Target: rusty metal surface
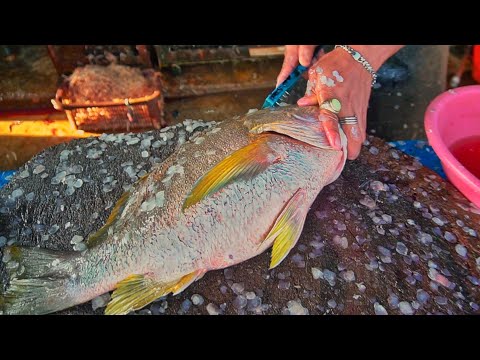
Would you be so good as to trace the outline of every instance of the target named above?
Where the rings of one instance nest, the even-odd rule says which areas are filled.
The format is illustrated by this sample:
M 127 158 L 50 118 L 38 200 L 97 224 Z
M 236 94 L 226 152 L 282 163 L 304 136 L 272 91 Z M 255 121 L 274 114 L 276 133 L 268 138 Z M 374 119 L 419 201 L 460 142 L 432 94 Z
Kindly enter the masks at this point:
M 200 63 L 221 62 L 236 60 L 256 59 L 257 58 L 270 57 L 274 58 L 279 57 L 283 57 L 284 46 L 268 45 L 182 45 L 154 45 L 155 50 L 157 57 L 159 66 L 166 67 L 173 65 L 198 64 Z
M 48 46 L 32 46 L 22 48 L 17 59 L 8 63 L 0 61 L 0 110 L 8 110 L 43 107 L 51 108 L 50 100 L 55 97 L 55 93 L 62 79 L 58 74 L 69 74 L 78 66 L 88 63 L 104 65 L 113 59 L 119 63 L 127 65 L 147 64 L 151 60 L 148 46 L 142 45 L 135 46 L 138 54 L 134 54 L 130 45 L 103 46 L 91 45 L 52 45 Z M 166 66 L 160 70 L 165 77 L 164 94 L 166 98 L 177 98 L 255 89 L 273 89 L 283 58 L 278 47 L 253 46 L 241 48 L 240 55 L 227 57 L 228 61 L 177 66 Z M 234 47 L 222 49 L 211 45 L 209 52 L 215 57 L 225 59 L 226 53 L 235 52 Z M 204 50 L 187 48 L 199 55 Z M 254 49 L 253 56 L 244 53 Z
M 49 55 L 52 60 L 59 75 L 69 74 L 73 72 L 78 66 L 82 66 L 88 64 L 103 65 L 107 65 L 111 63 L 115 63 L 134 66 L 151 67 L 152 63 L 149 54 L 150 48 L 146 45 L 48 45 L 48 51 Z
M 216 94 L 224 92 L 230 92 L 242 90 L 263 89 L 268 89 L 272 90 L 275 86 L 275 81 L 282 63 L 284 59 L 279 58 L 275 59 L 265 59 L 257 61 L 238 61 L 222 63 L 217 63 L 190 65 L 182 66 L 180 74 L 170 68 L 166 68 L 162 70 L 164 81 L 164 94 L 165 98 L 177 98 L 210 94 Z
M 55 94 L 57 82 L 57 74 L 53 65 L 48 55 L 46 46 L 18 46 L 15 54 L 5 58 L 0 58 L 0 111 L 19 109 L 43 108 L 51 107 L 50 101 L 51 97 Z

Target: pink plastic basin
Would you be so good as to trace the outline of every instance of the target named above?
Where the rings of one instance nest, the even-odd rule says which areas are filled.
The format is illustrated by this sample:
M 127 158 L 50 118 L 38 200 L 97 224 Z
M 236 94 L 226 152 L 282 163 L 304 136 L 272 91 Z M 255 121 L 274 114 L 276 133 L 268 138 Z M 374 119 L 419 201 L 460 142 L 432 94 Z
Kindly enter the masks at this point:
M 464 194 L 468 199 L 478 207 L 480 207 L 480 180 L 465 168 L 452 154 L 449 149 L 450 146 L 459 140 L 476 135 L 480 135 L 480 85 L 472 85 L 458 88 L 454 90 L 450 90 L 440 95 L 433 100 L 428 107 L 425 114 L 425 128 L 428 140 L 441 161 L 445 172 L 448 178 L 458 190 Z

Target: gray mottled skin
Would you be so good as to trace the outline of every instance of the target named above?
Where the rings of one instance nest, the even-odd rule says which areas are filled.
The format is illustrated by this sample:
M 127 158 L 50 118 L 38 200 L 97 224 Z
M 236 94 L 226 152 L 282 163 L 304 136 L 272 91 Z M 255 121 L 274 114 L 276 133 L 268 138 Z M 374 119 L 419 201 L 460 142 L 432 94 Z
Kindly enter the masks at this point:
M 315 116 L 313 108 L 284 108 L 276 111 L 259 111 L 245 118 L 226 121 L 213 130 L 202 134 L 184 145 L 144 179 L 137 182 L 131 191 L 125 206 L 109 230 L 107 239 L 74 259 L 60 265 L 72 273 L 66 285 L 68 302 L 65 308 L 84 302 L 113 289 L 118 282 L 133 274 L 147 274 L 159 283 L 169 283 L 195 271 L 201 270 L 205 271 L 227 267 L 249 259 L 265 251 L 273 243 L 263 241 L 283 208 L 299 188 L 306 190 L 304 205 L 306 213 L 322 188 L 333 181 L 339 176 L 345 162 L 345 137 L 343 151 L 320 149 L 283 135 L 268 134 L 268 145 L 281 160 L 251 179 L 236 181 L 182 212 L 182 205 L 197 180 L 216 164 L 233 152 L 247 145 L 258 136 L 248 134 L 252 124 L 261 122 L 291 120 L 293 111 L 304 116 Z M 163 200 L 150 211 L 144 211 L 145 203 L 153 202 L 158 193 Z

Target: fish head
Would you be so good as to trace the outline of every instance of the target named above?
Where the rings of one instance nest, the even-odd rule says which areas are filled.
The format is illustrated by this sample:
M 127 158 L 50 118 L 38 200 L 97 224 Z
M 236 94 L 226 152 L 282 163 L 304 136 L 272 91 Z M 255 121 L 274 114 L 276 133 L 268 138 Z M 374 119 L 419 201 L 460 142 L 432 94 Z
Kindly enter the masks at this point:
M 315 106 L 300 107 L 296 106 L 288 106 L 280 108 L 271 108 L 262 110 L 247 114 L 243 119 L 243 125 L 246 126 L 251 134 L 273 133 L 282 134 L 303 142 L 318 148 L 328 150 L 333 150 L 327 138 L 324 126 L 320 120 L 319 122 L 320 109 Z M 347 140 L 345 134 L 337 122 L 342 145 L 342 151 L 346 152 Z

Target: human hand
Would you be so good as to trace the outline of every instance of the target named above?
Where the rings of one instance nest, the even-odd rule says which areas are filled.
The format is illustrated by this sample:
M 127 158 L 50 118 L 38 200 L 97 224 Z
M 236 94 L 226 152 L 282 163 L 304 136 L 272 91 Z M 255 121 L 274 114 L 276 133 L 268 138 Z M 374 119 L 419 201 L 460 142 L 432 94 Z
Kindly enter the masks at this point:
M 276 87 L 285 80 L 299 63 L 307 68 L 311 65 L 314 52 L 317 45 L 285 45 L 284 61 L 282 67 L 277 79 Z M 316 56 L 319 57 L 319 55 Z
M 360 152 L 362 144 L 366 137 L 366 118 L 369 98 L 371 93 L 371 84 L 372 78 L 369 72 L 348 53 L 341 48 L 337 48 L 316 60 L 308 72 L 309 80 L 305 96 L 296 103 L 301 106 L 322 104 L 325 100 L 336 98 L 343 104 L 338 117 L 356 116 L 358 121 L 357 125 L 342 125 L 348 140 L 347 155 L 350 160 L 357 158 Z M 401 49 L 405 45 L 352 45 L 350 46 L 364 56 L 376 72 L 386 60 Z M 331 146 L 340 151 L 341 145 L 338 124 L 334 116 L 325 110 L 321 110 L 319 119 L 322 123 Z
M 371 89 L 371 75 L 343 49 L 337 48 L 322 57 L 312 65 L 308 72 L 309 80 L 305 96 L 297 101 L 299 106 L 316 105 L 321 104 L 328 99 L 337 98 L 343 105 L 337 117 L 356 116 L 358 120 L 358 125 L 342 125 L 343 129 L 348 140 L 347 155 L 348 159 L 352 160 L 358 157 L 362 144 L 366 137 L 366 117 Z M 341 150 L 341 142 L 337 120 L 322 110 L 319 117 L 331 145 L 335 149 Z

